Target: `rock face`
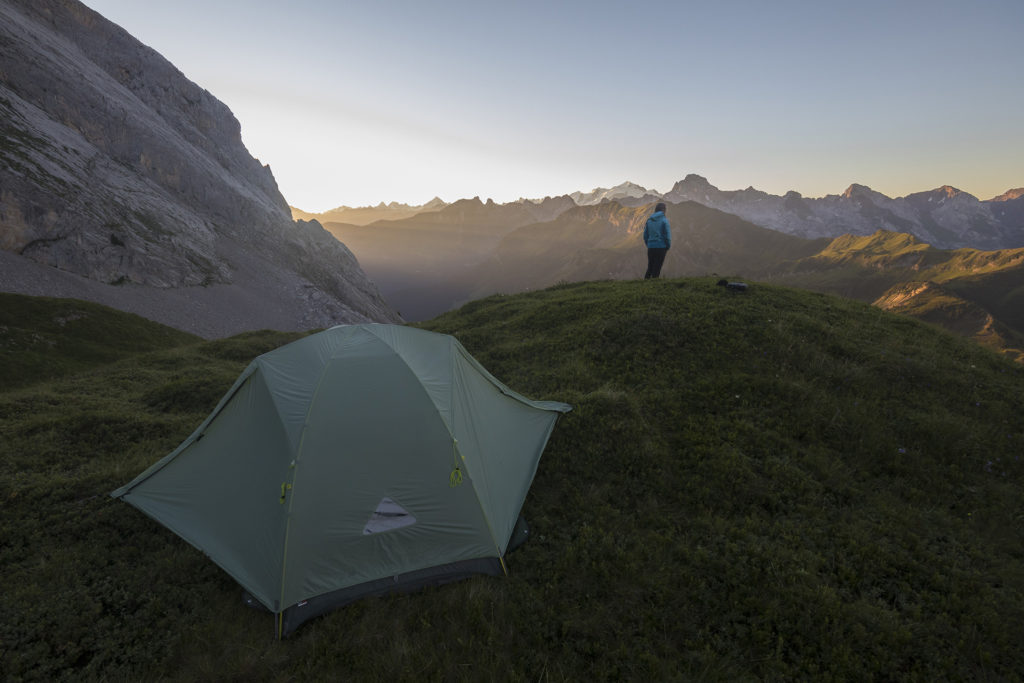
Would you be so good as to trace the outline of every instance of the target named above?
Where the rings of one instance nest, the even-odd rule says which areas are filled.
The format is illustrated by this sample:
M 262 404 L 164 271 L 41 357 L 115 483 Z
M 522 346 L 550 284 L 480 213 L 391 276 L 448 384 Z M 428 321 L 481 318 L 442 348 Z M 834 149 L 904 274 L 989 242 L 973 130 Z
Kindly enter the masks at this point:
M 689 200 L 736 215 L 750 222 L 782 232 L 808 238 L 837 237 L 843 234 L 870 235 L 879 230 L 908 233 L 934 246 L 945 249 L 967 247 L 982 249 L 1014 248 L 1024 246 L 1024 198 L 1016 189 L 989 201 L 981 201 L 969 194 L 948 186 L 893 199 L 862 185 L 853 184 L 843 194 L 811 199 L 792 191 L 782 196 L 773 195 L 751 188 L 735 191 L 721 191 L 699 175 L 690 174 L 665 195 L 666 200 L 673 203 Z
M 299 329 L 348 322 L 397 320 L 347 248 L 315 222 L 294 221 L 269 169 L 249 154 L 241 140 L 239 123 L 225 105 L 188 79 L 160 55 L 76 0 L 0 0 L 0 250 L 0 288 L 8 291 L 85 297 L 210 337 L 256 328 Z

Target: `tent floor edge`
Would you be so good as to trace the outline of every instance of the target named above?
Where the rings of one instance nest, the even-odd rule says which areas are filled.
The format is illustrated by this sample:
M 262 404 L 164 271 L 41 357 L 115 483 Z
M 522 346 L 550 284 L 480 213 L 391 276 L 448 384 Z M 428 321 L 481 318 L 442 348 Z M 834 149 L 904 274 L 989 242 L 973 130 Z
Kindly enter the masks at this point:
M 415 592 L 427 587 L 442 585 L 466 579 L 476 575 L 504 576 L 500 558 L 492 557 L 466 560 L 436 566 L 379 579 L 344 588 L 304 600 L 283 610 L 277 637 L 282 638 L 291 634 L 307 621 L 323 615 L 363 598 Z

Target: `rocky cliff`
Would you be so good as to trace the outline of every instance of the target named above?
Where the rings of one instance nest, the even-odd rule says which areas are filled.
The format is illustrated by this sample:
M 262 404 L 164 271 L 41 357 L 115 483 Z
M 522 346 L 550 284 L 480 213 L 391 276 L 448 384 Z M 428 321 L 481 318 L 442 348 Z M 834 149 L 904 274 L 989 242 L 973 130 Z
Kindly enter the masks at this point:
M 305 329 L 344 322 L 397 320 L 349 251 L 315 222 L 294 221 L 269 169 L 251 156 L 242 143 L 239 123 L 223 103 L 188 79 L 162 56 L 75 0 L 0 0 L 0 290 L 88 298 L 210 337 L 256 328 Z

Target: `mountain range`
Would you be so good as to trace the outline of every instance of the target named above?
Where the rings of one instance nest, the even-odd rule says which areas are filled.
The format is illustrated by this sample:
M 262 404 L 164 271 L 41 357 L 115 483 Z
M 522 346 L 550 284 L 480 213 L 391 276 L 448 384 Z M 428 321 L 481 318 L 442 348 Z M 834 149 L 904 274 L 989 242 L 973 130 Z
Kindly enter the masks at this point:
M 448 204 L 436 196 L 435 198 L 423 205 L 411 205 L 397 202 L 381 203 L 375 206 L 357 207 L 340 206 L 319 214 L 306 212 L 294 207 L 290 207 L 293 218 L 297 220 L 316 220 L 320 222 L 338 222 L 356 225 L 363 225 L 380 220 L 399 220 L 411 217 L 423 212 L 439 210 Z
M 398 320 L 348 249 L 315 222 L 294 221 L 269 169 L 251 156 L 241 141 L 240 124 L 224 104 L 192 82 L 163 57 L 76 0 L 2 0 L 0 10 L 0 291 L 87 299 L 137 313 L 178 328 L 211 337 L 257 328 L 308 329 L 342 322 Z
M 1004 249 L 1024 246 L 1024 188 L 1016 188 L 984 201 L 948 185 L 893 199 L 861 184 L 851 184 L 843 193 L 819 198 L 804 197 L 795 191 L 774 195 L 749 187 L 743 190 L 720 190 L 699 174 L 689 174 L 664 193 L 628 181 L 611 188 L 596 188 L 588 192 L 577 191 L 559 198 L 567 206 L 587 206 L 614 201 L 623 206 L 636 207 L 663 201 L 674 203 L 693 201 L 740 217 L 752 223 L 784 233 L 808 238 L 835 237 L 846 234 L 869 235 L 879 230 L 907 233 L 938 248 L 951 249 L 966 247 L 982 249 Z M 311 214 L 292 207 L 294 217 L 331 222 L 365 225 L 379 220 L 408 218 L 419 213 L 435 211 L 447 205 L 436 198 L 420 207 L 394 203 L 360 208 L 341 207 L 321 214 Z M 521 199 L 509 204 L 526 206 L 551 203 L 548 199 Z
M 1024 246 L 1024 201 L 1018 188 L 984 202 L 949 185 L 893 199 L 860 184 L 852 184 L 840 195 L 831 195 L 821 198 L 806 198 L 792 191 L 783 196 L 771 195 L 752 188 L 738 191 L 720 191 L 702 177 L 690 174 L 663 196 L 669 202 L 691 200 L 737 215 L 755 224 L 802 237 L 837 237 L 843 234 L 868 235 L 880 230 L 907 233 L 938 248 L 951 249 L 966 247 L 985 249 L 1015 248 Z

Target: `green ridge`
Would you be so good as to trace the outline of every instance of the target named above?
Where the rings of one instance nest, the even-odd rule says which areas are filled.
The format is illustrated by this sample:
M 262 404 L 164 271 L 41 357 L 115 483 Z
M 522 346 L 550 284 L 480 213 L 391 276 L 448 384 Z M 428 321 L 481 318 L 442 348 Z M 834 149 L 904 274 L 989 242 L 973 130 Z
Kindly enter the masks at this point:
M 72 299 L 61 299 L 0 293 L 0 386 L 7 389 L 62 376 L 114 361 L 126 355 L 173 347 L 197 341 L 198 337 L 151 321 L 140 316 L 119 311 L 98 304 Z

